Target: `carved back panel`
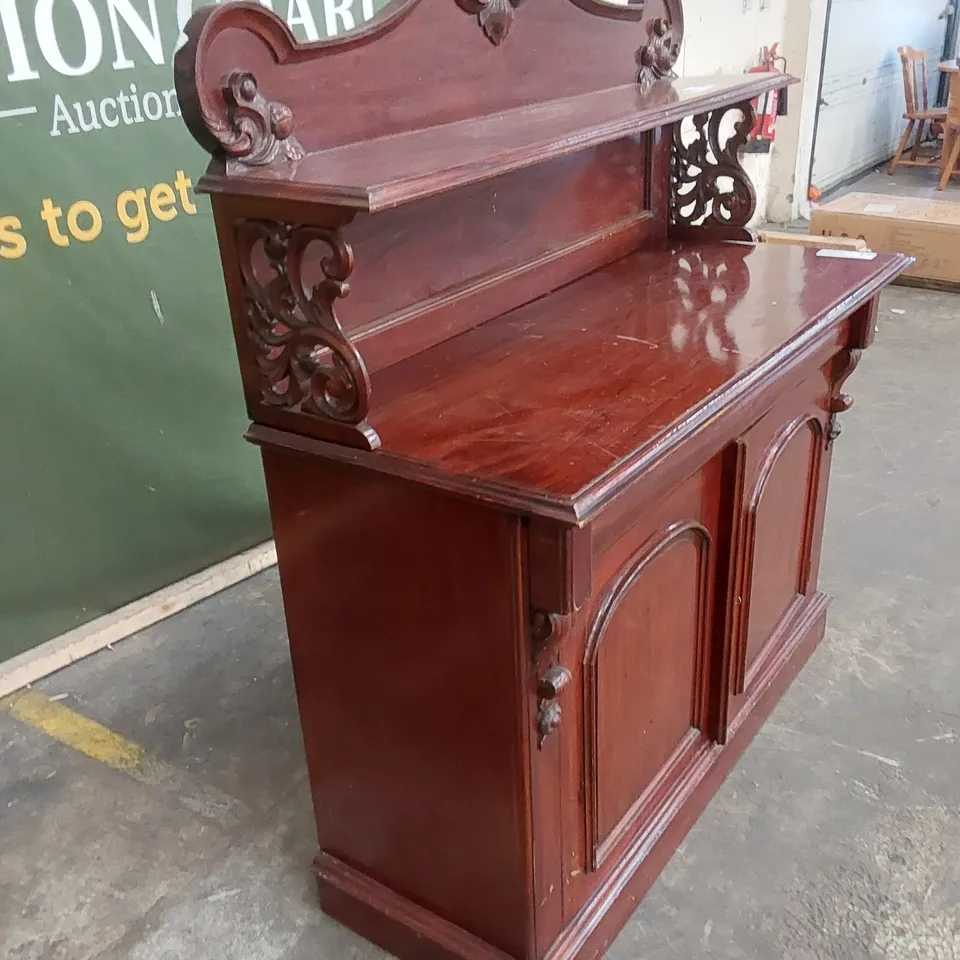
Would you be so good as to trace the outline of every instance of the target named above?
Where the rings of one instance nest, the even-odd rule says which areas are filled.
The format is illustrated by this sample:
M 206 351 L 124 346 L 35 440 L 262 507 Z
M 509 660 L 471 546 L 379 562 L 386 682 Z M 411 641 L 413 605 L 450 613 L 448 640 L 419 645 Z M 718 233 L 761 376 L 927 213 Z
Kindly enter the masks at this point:
M 344 328 L 359 345 L 372 372 L 413 355 L 453 335 L 536 298 L 665 234 L 666 216 L 664 190 L 653 190 L 653 168 L 663 181 L 668 161 L 665 137 L 656 151 L 654 133 L 609 144 L 375 215 L 361 215 L 343 230 L 357 257 L 351 294 L 338 309 Z
M 265 119 L 279 135 L 292 133 L 307 152 L 630 83 L 670 68 L 663 47 L 677 48 L 683 36 L 681 0 L 642 0 L 623 6 L 600 0 L 471 0 L 396 0 L 359 30 L 328 40 L 299 45 L 282 20 L 256 3 L 240 2 L 200 9 L 186 26 L 187 44 L 178 52 L 175 63 L 177 89 L 185 121 L 195 137 L 211 154 L 239 155 L 270 148 L 249 131 Z M 243 129 L 236 120 L 236 105 L 249 108 L 249 128 Z M 665 35 L 660 19 L 670 24 Z

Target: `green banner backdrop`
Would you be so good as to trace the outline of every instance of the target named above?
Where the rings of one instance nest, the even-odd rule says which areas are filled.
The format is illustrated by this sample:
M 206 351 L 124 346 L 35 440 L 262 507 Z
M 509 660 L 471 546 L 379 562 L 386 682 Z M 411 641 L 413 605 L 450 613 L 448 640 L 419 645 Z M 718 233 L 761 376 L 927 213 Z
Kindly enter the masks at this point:
M 0 363 L 0 503 L 0 661 L 270 536 L 258 456 L 240 438 L 246 424 L 209 206 L 193 189 L 207 161 L 182 124 L 172 82 L 172 58 L 193 8 L 192 0 L 0 0 L 0 144 L 0 284 L 4 337 Z M 269 4 L 303 40 L 342 33 L 368 20 L 385 0 L 276 0 Z

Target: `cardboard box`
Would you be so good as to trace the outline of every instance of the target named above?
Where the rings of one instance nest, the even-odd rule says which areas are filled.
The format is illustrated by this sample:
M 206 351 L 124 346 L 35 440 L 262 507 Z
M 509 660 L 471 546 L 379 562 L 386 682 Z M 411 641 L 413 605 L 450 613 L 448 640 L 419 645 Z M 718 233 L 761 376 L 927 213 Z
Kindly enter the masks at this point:
M 921 280 L 960 285 L 960 203 L 937 200 L 870 194 L 852 193 L 824 205 L 812 211 L 810 232 L 817 235 L 862 238 L 872 250 L 884 253 L 901 253 L 916 257 L 916 263 L 903 275 L 906 280 Z

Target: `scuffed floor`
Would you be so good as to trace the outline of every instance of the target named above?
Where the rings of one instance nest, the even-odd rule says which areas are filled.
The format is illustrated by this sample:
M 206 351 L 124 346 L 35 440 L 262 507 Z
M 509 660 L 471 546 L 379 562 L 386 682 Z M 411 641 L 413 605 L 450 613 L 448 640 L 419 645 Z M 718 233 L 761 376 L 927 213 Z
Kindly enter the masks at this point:
M 879 339 L 847 387 L 856 400 L 837 443 L 821 581 L 834 597 L 826 640 L 611 949 L 611 960 L 960 960 L 960 297 L 894 287 L 883 299 Z M 315 844 L 276 576 L 272 570 L 37 685 L 42 692 L 148 751 L 148 773 L 111 769 L 0 711 L 0 956 L 14 960 L 295 960 L 383 958 L 383 954 L 319 913 L 309 870 Z

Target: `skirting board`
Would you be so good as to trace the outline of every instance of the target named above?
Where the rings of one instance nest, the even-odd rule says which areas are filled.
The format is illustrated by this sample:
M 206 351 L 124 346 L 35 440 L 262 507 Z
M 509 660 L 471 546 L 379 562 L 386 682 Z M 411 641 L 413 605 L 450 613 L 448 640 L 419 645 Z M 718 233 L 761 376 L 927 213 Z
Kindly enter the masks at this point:
M 216 593 L 276 564 L 276 551 L 273 541 L 268 541 L 173 584 L 39 645 L 0 664 L 0 699 L 81 659 L 122 640 Z

